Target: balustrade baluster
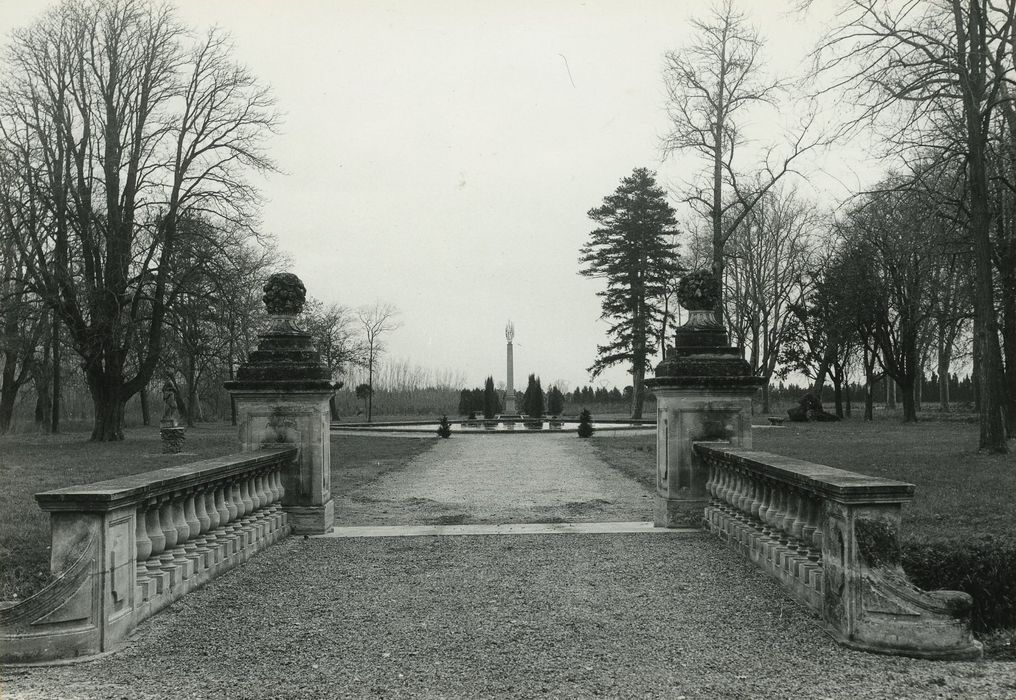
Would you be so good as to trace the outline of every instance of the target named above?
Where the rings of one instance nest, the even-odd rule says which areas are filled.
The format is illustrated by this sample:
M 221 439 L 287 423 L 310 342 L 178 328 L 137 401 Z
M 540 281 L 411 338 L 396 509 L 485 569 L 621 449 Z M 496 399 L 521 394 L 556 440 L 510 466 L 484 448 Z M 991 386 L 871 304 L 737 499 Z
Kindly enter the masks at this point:
M 254 511 L 254 503 L 251 498 L 250 493 L 250 475 L 244 475 L 240 477 L 240 493 L 244 508 L 243 513 L 243 517 L 249 516 Z
M 769 516 L 772 505 L 772 501 L 774 492 L 771 481 L 761 476 L 763 492 L 762 502 L 759 509 L 759 518 L 762 524 L 762 530 L 767 536 L 771 528 L 769 520 Z
M 274 504 L 278 509 L 281 509 L 281 502 L 284 496 L 285 491 L 282 478 L 282 466 L 278 466 L 273 469 L 273 491 L 275 495 Z
M 749 505 L 751 501 L 750 489 L 751 484 L 747 470 L 743 469 L 738 471 L 738 489 L 737 508 L 739 512 L 739 518 L 744 520 L 749 512 Z
M 803 535 L 803 527 L 806 522 L 806 514 L 805 501 L 806 495 L 802 490 L 795 488 L 793 493 L 794 505 L 794 518 L 790 525 L 790 533 L 794 539 L 800 541 Z
M 797 510 L 798 504 L 796 496 L 797 494 L 797 489 L 788 485 L 784 485 L 784 490 L 786 494 L 786 510 L 781 524 L 781 528 L 788 537 L 792 537 L 792 527 L 794 522 L 797 517 Z
M 817 556 L 817 560 L 821 560 L 823 551 L 824 531 L 824 506 L 821 499 L 817 498 L 816 516 L 815 519 L 816 528 L 812 538 L 813 550 Z
M 188 528 L 188 533 L 185 542 L 195 539 L 199 535 L 201 527 L 196 513 L 195 494 L 193 490 L 184 497 L 183 501 L 184 505 L 183 514 L 184 521 Z
M 229 514 L 227 520 L 228 525 L 232 525 L 237 518 L 241 516 L 241 509 L 243 505 L 239 495 L 239 488 L 235 478 L 229 481 L 224 491 L 224 499 Z
M 753 519 L 758 519 L 762 504 L 762 485 L 760 479 L 752 473 L 751 478 L 752 488 L 751 497 L 748 510 Z
M 209 519 L 209 525 L 207 531 L 210 533 L 218 528 L 220 523 L 220 515 L 216 501 L 216 485 L 211 484 L 203 491 L 205 504 L 205 510 Z
M 708 475 L 706 486 L 707 494 L 708 492 L 714 502 L 718 502 L 717 482 L 718 478 L 718 472 L 719 468 L 715 461 L 707 457 L 703 459 L 707 467 Z
M 146 510 L 145 503 L 138 504 L 136 512 L 136 559 L 140 566 L 151 556 L 153 545 L 151 540 L 147 534 Z M 139 576 L 142 571 L 139 569 Z
M 206 484 L 197 490 L 194 495 L 194 505 L 195 515 L 199 524 L 198 536 L 204 536 L 211 528 L 211 519 L 207 511 L 207 500 L 206 496 L 208 489 Z

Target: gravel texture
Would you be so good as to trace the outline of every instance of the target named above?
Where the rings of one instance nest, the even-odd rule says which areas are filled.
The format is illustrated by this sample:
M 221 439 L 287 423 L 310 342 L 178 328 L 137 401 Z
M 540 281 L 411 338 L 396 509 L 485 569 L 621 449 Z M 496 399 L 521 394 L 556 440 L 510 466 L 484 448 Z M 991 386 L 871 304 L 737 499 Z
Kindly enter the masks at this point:
M 775 585 L 701 534 L 668 536 L 590 535 L 287 540 L 140 626 L 128 648 L 100 660 L 68 667 L 5 670 L 4 698 L 149 698 L 487 697 L 848 698 L 1016 698 L 1016 665 L 999 663 L 938 663 L 852 652 L 836 645 L 819 631 L 814 619 L 786 599 Z
M 652 520 L 653 504 L 651 492 L 605 464 L 590 443 L 570 433 L 536 435 L 493 435 L 461 436 L 437 442 L 432 449 L 415 457 L 402 469 L 389 472 L 336 502 L 336 525 L 458 524 L 475 523 L 577 522 Z
M 826 637 L 813 617 L 790 601 L 770 580 L 704 533 L 686 534 L 594 534 L 317 539 L 291 537 L 142 624 L 121 651 L 92 661 L 68 666 L 1 669 L 0 698 L 154 698 L 491 697 L 840 698 L 1016 698 L 1016 663 L 943 663 L 873 655 L 844 649 Z M 458 514 L 474 519 L 647 519 L 651 501 L 644 490 L 601 463 L 585 440 L 524 440 L 503 446 L 490 438 L 442 441 L 399 472 L 390 472 L 360 490 L 359 517 L 387 524 Z

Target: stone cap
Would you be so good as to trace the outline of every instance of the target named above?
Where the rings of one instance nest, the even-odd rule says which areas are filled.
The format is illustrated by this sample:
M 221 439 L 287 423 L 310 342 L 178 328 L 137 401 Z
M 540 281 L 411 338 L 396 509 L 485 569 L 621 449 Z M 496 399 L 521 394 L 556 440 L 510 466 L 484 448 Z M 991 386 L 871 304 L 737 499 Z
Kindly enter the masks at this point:
M 817 494 L 829 500 L 847 504 L 880 503 L 902 503 L 912 501 L 916 486 L 909 483 L 869 476 L 824 465 L 765 452 L 731 447 L 726 443 L 697 442 L 692 448 L 701 456 L 720 460 L 728 464 L 747 468 L 751 471 Z
M 260 451 L 229 455 L 83 485 L 73 486 L 35 494 L 35 499 L 43 511 L 66 511 L 107 512 L 127 505 L 144 503 L 147 499 L 176 492 L 280 463 L 287 463 L 297 456 L 298 448 L 294 446 L 264 448 Z

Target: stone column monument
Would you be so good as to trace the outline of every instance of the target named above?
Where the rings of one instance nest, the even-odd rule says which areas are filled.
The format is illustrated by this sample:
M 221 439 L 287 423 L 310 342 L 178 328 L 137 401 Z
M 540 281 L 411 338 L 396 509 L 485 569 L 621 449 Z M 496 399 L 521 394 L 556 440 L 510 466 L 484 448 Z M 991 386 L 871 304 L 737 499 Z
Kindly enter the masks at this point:
M 507 381 L 505 395 L 504 413 L 510 415 L 515 415 L 516 411 L 515 396 L 513 380 L 513 349 L 514 327 L 510 320 L 506 326 L 505 332 L 507 341 Z
M 265 286 L 264 300 L 269 314 L 269 327 L 260 337 L 258 348 L 239 369 L 236 380 L 223 383 L 236 402 L 241 452 L 255 451 L 268 444 L 295 444 L 299 449 L 297 460 L 283 473 L 284 489 L 283 506 L 295 534 L 320 534 L 331 530 L 334 520 L 334 506 L 330 492 L 330 468 L 329 401 L 335 389 L 328 367 L 323 364 L 310 336 L 296 325 L 296 319 L 305 304 L 306 291 L 302 281 L 292 273 L 278 273 L 271 276 Z
M 654 518 L 655 527 L 700 527 L 709 497 L 706 488 L 708 472 L 691 450 L 694 441 L 727 441 L 738 447 L 751 448 L 751 400 L 764 379 L 753 376 L 749 364 L 742 358 L 740 349 L 730 346 L 725 328 L 715 320 L 714 309 L 719 294 L 711 272 L 706 270 L 691 273 L 682 279 L 678 292 L 678 300 L 689 312 L 689 320 L 676 331 L 675 346 L 667 350 L 665 359 L 655 368 L 655 377 L 645 381 L 656 397 L 658 409 L 657 440 L 657 489 Z

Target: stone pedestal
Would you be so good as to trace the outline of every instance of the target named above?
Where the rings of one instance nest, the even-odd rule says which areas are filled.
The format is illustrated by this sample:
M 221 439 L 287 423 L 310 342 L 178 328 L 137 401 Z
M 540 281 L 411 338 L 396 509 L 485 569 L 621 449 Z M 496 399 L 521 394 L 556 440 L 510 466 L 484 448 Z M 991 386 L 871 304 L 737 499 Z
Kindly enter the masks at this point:
M 160 437 L 162 445 L 162 453 L 167 454 L 176 454 L 181 453 L 185 439 L 185 428 L 181 426 L 176 425 L 174 421 L 168 423 L 164 420 L 160 427 Z
M 241 452 L 254 452 L 271 445 L 294 444 L 300 449 L 295 463 L 282 473 L 284 492 L 282 504 L 294 534 L 320 534 L 330 531 L 334 523 L 334 505 L 330 492 L 330 465 L 329 400 L 333 391 L 279 386 L 261 389 L 241 389 L 229 386 L 236 403 Z
M 753 376 L 748 364 L 741 356 L 739 349 L 730 347 L 723 327 L 713 322 L 711 312 L 693 311 L 688 323 L 676 330 L 675 344 L 656 368 L 655 377 L 645 381 L 657 399 L 657 485 L 653 525 L 667 528 L 700 527 L 709 495 L 706 490 L 708 471 L 693 452 L 692 446 L 695 441 L 724 441 L 739 447 L 751 447 L 751 400 L 764 380 Z
M 296 325 L 296 319 L 303 307 L 305 292 L 302 282 L 294 275 L 283 273 L 272 276 L 265 288 L 265 300 L 269 315 L 269 329 L 261 334 L 258 349 L 251 354 L 248 362 L 239 368 L 236 380 L 223 384 L 235 399 L 239 426 L 239 437 L 242 451 L 256 451 L 269 444 L 292 444 L 299 448 L 297 459 L 283 474 L 284 494 L 282 504 L 295 534 L 320 534 L 330 531 L 334 522 L 334 506 L 330 492 L 330 466 L 329 401 L 334 392 L 329 369 L 323 364 L 310 336 Z

